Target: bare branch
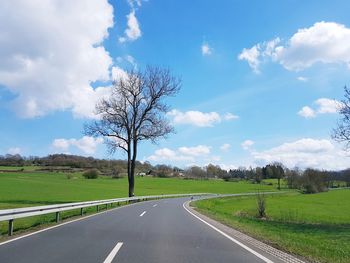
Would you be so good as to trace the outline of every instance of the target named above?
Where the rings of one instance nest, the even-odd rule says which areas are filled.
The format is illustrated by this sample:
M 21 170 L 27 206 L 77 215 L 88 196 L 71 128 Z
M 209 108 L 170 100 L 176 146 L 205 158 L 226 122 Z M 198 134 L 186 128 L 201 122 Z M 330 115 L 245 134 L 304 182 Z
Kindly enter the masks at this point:
M 348 89 L 345 85 L 344 89 L 345 93 L 344 97 L 346 97 L 340 103 L 338 110 L 342 118 L 338 121 L 337 126 L 333 131 L 332 134 L 332 138 L 337 141 L 343 143 L 345 143 L 345 148 L 346 150 L 350 150 L 350 89 Z

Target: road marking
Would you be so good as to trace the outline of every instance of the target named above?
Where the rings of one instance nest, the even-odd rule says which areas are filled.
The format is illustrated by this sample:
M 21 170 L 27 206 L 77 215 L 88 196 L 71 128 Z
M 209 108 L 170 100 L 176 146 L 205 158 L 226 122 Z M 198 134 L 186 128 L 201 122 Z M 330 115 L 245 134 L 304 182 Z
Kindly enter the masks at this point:
M 141 217 L 147 212 L 145 211 L 141 213 L 140 216 Z
M 158 204 L 154 204 L 153 207 L 156 207 L 157 205 Z
M 115 257 L 118 252 L 122 246 L 123 244 L 123 242 L 118 242 L 116 245 L 104 261 L 103 263 L 111 263 L 112 261 Z
M 184 203 L 183 204 L 183 208 L 189 213 L 193 216 L 207 225 L 230 240 L 248 251 L 264 261 L 264 262 L 271 263 L 275 263 L 249 247 L 245 245 L 239 241 L 230 236 L 217 228 L 204 220 L 196 215 L 186 208 L 185 204 L 189 202 L 188 201 Z

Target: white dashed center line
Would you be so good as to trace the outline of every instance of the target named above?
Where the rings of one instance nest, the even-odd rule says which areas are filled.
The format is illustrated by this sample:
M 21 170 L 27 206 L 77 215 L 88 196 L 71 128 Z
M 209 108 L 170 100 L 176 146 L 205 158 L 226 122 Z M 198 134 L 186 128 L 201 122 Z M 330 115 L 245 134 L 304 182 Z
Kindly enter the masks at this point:
M 140 216 L 141 217 L 147 212 L 145 211 L 141 213 Z
M 115 257 L 121 247 L 122 247 L 123 243 L 124 242 L 118 242 L 116 245 L 105 260 L 104 261 L 103 263 L 111 263 Z

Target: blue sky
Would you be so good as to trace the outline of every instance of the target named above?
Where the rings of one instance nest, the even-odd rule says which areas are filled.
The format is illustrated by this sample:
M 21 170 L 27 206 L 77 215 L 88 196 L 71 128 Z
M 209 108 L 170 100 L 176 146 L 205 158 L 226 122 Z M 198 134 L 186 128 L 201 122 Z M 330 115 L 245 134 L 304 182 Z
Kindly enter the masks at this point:
M 120 77 L 124 70 L 135 67 L 141 69 L 148 64 L 167 67 L 177 76 L 182 77 L 182 89 L 176 97 L 168 100 L 173 110 L 167 114 L 176 129 L 176 133 L 154 145 L 146 143 L 140 145 L 139 160 L 170 164 L 185 167 L 192 164 L 204 166 L 211 162 L 226 168 L 261 165 L 274 161 L 279 161 L 290 167 L 298 166 L 331 169 L 341 169 L 349 166 L 349 155 L 329 137 L 339 117 L 336 112 L 337 101 L 342 99 L 344 86 L 349 85 L 350 61 L 350 19 L 348 13 L 350 6 L 348 1 L 267 1 L 126 1 L 51 1 L 38 3 L 31 1 L 3 1 L 0 5 L 0 124 L 0 154 L 15 153 L 40 156 L 60 152 L 107 158 L 125 158 L 124 154 L 108 155 L 101 139 L 83 137 L 83 124 L 93 118 L 93 106 L 109 89 L 111 79 Z

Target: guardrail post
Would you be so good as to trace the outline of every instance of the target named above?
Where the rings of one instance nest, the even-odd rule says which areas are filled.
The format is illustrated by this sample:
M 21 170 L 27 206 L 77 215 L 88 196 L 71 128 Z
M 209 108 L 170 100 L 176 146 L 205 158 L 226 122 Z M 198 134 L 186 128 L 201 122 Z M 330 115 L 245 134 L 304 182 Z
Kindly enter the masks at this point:
M 80 215 L 83 216 L 83 208 L 81 208 Z
M 9 220 L 8 231 L 8 235 L 11 236 L 13 235 L 13 219 L 11 219 Z
M 59 212 L 56 212 L 56 222 L 57 224 L 60 220 L 60 216 Z
M 106 211 L 108 208 L 108 204 L 106 204 Z
M 99 206 L 97 204 L 96 209 L 98 213 L 99 211 Z

